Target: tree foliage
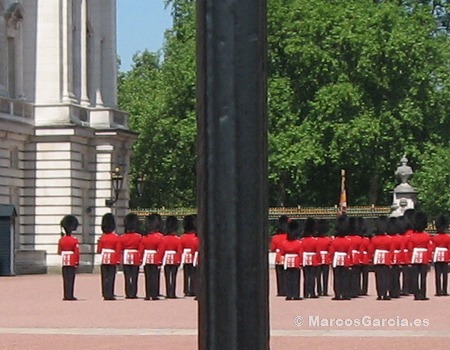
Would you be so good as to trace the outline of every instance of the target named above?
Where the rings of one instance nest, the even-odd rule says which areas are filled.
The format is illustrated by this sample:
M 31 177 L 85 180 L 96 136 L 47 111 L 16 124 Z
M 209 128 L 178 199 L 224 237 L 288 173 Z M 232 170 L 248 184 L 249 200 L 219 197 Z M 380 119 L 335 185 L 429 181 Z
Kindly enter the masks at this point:
M 268 0 L 268 31 L 269 67 L 268 90 L 269 124 L 269 205 L 333 205 L 338 201 L 341 168 L 347 170 L 348 199 L 350 205 L 391 204 L 390 192 L 395 186 L 394 172 L 402 155 L 406 154 L 416 173 L 414 180 L 424 206 L 433 211 L 433 203 L 450 209 L 450 201 L 442 197 L 438 200 L 433 190 L 431 169 L 445 171 L 443 157 L 448 150 L 450 121 L 448 114 L 450 102 L 448 14 L 446 1 L 392 0 L 375 1 L 371 0 Z M 120 77 L 120 107 L 130 112 L 130 125 L 141 134 L 134 147 L 133 173 L 144 172 L 147 177 L 142 206 L 164 206 L 195 205 L 195 21 L 194 0 L 167 0 L 166 5 L 171 7 L 174 22 L 171 30 L 167 31 L 161 59 L 156 53 L 143 52 L 135 56 L 133 69 Z

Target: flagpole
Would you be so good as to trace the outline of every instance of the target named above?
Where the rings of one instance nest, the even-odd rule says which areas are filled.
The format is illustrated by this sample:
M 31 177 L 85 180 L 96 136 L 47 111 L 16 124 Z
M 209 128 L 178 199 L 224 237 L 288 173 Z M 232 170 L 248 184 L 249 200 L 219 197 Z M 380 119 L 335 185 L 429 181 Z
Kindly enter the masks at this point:
M 346 213 L 347 208 L 346 187 L 345 183 L 346 177 L 345 179 L 346 173 L 347 172 L 343 169 L 341 169 L 341 189 L 339 201 L 339 211 L 340 215 L 342 215 Z

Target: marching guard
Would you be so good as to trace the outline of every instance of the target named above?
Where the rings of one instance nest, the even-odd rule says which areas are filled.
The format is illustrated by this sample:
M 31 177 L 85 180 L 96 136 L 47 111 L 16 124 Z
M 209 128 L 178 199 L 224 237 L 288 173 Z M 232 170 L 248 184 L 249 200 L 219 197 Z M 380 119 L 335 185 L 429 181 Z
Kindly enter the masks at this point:
M 346 236 L 348 232 L 348 219 L 344 214 L 337 219 L 335 230 L 335 237 L 331 244 L 330 249 L 333 271 L 333 282 L 334 292 L 335 296 L 331 300 L 350 300 L 350 269 L 349 271 L 350 264 L 351 242 Z
M 390 217 L 388 222 L 386 231 L 391 238 L 390 253 L 391 251 L 391 268 L 390 273 L 389 296 L 392 298 L 400 298 L 400 276 L 401 266 L 403 262 L 403 255 L 401 249 L 402 239 L 404 238 L 399 234 L 405 230 L 403 226 L 404 221 L 396 217 Z
M 433 250 L 433 245 L 431 237 L 425 230 L 427 226 L 427 217 L 425 213 L 419 211 L 414 213 L 414 221 L 413 228 L 414 232 L 411 237 L 408 245 L 408 249 L 411 253 L 412 277 L 414 292 L 414 300 L 430 300 L 426 296 L 426 281 L 429 264 L 431 260 L 431 254 Z
M 304 226 L 303 233 L 303 238 L 301 239 L 303 248 L 302 264 L 304 273 L 304 298 L 318 298 L 315 289 L 315 285 L 317 273 L 317 268 L 318 264 L 317 257 L 317 240 L 314 236 L 315 230 L 315 220 L 312 218 L 307 218 Z
M 198 256 L 199 242 L 196 225 L 196 215 L 188 215 L 184 217 L 183 222 L 184 234 L 179 238 L 181 239 L 182 253 L 181 262 L 183 266 L 183 275 L 184 279 L 183 290 L 185 296 L 194 297 L 196 294 L 196 277 L 197 269 L 195 261 L 195 257 Z
M 288 223 L 288 228 L 287 239 L 282 243 L 281 250 L 281 254 L 284 260 L 284 278 L 285 284 L 286 300 L 301 300 L 300 295 L 300 271 L 302 262 L 301 258 L 303 255 L 303 250 L 302 243 L 300 239 L 300 224 L 294 220 Z
M 360 259 L 361 255 L 360 253 L 362 241 L 362 237 L 358 234 L 357 221 L 356 217 L 349 217 L 348 221 L 349 225 L 348 233 L 347 237 L 351 243 L 350 251 L 351 251 L 350 259 L 351 257 L 350 280 L 350 295 L 352 298 L 356 298 L 359 296 L 361 287 L 360 286 L 360 282 L 361 268 Z
M 145 219 L 145 230 L 146 234 L 142 237 L 139 248 L 140 255 L 143 257 L 144 272 L 145 278 L 145 300 L 159 300 L 160 286 L 160 270 L 161 260 L 158 253 L 164 236 L 160 231 L 162 223 L 161 216 L 158 214 L 154 213 L 149 215 Z
M 317 220 L 317 248 L 318 256 L 317 279 L 317 292 L 319 296 L 328 296 L 328 291 L 329 269 L 331 263 L 329 250 L 331 245 L 332 239 L 331 237 L 327 236 L 329 228 L 328 222 L 324 219 Z
M 181 259 L 182 248 L 181 243 L 181 239 L 177 236 L 179 224 L 178 219 L 174 216 L 169 216 L 166 218 L 165 235 L 161 244 L 159 255 L 162 259 L 162 263 L 164 270 L 166 289 L 166 297 L 169 299 L 176 299 L 176 278 Z
M 276 276 L 277 296 L 286 296 L 285 288 L 284 273 L 284 267 L 283 258 L 280 252 L 282 244 L 287 238 L 287 227 L 289 220 L 286 215 L 283 215 L 278 218 L 276 230 L 274 234 L 271 239 L 270 247 L 270 251 L 275 253 L 275 266 Z
M 360 289 L 359 291 L 359 295 L 364 296 L 368 295 L 368 286 L 369 274 L 370 258 L 368 251 L 370 243 L 370 238 L 366 222 L 363 217 L 358 217 L 357 224 L 359 235 L 362 237 L 360 247 L 360 276 L 358 279 L 358 285 Z
M 106 213 L 102 218 L 101 228 L 103 233 L 98 242 L 97 249 L 97 253 L 101 255 L 101 277 L 102 295 L 105 300 L 115 300 L 115 293 L 114 295 L 116 272 L 117 264 L 120 263 L 121 250 L 120 241 L 118 235 L 114 232 L 116 228 L 116 224 L 114 216 L 112 213 Z
M 74 296 L 74 285 L 76 272 L 76 268 L 79 264 L 79 260 L 80 256 L 79 251 L 79 243 L 78 239 L 72 236 L 72 232 L 76 230 L 78 226 L 78 219 L 72 215 L 65 215 L 60 223 L 62 230 L 62 236 L 58 243 L 58 253 L 62 258 L 63 295 L 63 300 L 71 301 L 78 300 Z
M 390 236 L 386 236 L 387 216 L 381 216 L 376 220 L 375 236 L 371 240 L 369 247 L 369 253 L 372 258 L 373 265 L 374 265 L 376 284 L 377 300 L 392 300 L 388 295 L 390 280 L 390 268 L 391 256 L 390 252 L 391 240 Z
M 435 225 L 437 233 L 433 238 L 434 248 L 433 260 L 435 269 L 435 276 L 436 296 L 448 296 L 447 286 L 448 284 L 448 264 L 450 260 L 449 254 L 450 246 L 450 235 L 447 234 L 448 224 L 449 226 L 449 221 L 447 215 L 441 214 L 436 218 Z
M 128 213 L 124 219 L 124 225 L 125 233 L 120 237 L 120 241 L 123 253 L 122 260 L 123 270 L 125 281 L 125 299 L 136 299 L 138 290 L 138 282 L 139 268 L 141 264 L 141 257 L 139 252 L 139 248 L 142 236 L 139 232 L 139 219 L 137 215 L 133 213 Z

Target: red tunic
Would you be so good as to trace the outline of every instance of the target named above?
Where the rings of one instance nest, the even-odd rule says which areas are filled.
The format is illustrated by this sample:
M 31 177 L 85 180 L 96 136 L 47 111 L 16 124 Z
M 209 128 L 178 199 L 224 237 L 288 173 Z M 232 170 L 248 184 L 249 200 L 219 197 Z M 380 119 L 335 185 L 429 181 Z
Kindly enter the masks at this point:
M 199 240 L 197 234 L 192 232 L 188 232 L 181 235 L 182 256 L 183 263 L 189 264 L 193 264 L 194 260 L 195 253 L 198 252 L 199 246 Z
M 300 258 L 303 254 L 303 250 L 302 241 L 298 240 L 287 240 L 287 239 L 282 243 L 280 252 L 284 259 L 286 259 L 286 255 L 296 255 L 296 257 L 293 257 L 292 262 L 293 260 L 293 264 L 291 267 L 296 268 L 300 268 L 302 262 Z M 289 267 L 290 266 L 285 265 L 285 267 Z M 285 260 L 286 264 L 288 261 Z
M 102 253 L 103 249 L 113 250 L 114 252 L 112 255 L 112 259 L 111 259 L 109 264 L 115 265 L 116 264 L 120 263 L 121 257 L 121 246 L 119 237 L 116 233 L 110 232 L 112 233 L 104 233 L 100 238 L 98 241 L 97 249 L 97 253 L 100 254 Z
M 350 254 L 351 260 L 351 264 L 354 265 L 359 265 L 362 254 L 361 253 L 361 249 L 362 237 L 358 235 L 350 235 L 346 237 L 351 241 L 351 245 L 350 248 L 351 256 Z
M 161 259 L 162 262 L 166 251 L 175 251 L 173 262 L 174 265 L 179 265 L 181 261 L 182 247 L 181 241 L 180 237 L 177 236 L 173 234 L 167 234 L 163 239 L 158 253 L 159 255 L 158 259 Z
M 438 255 L 440 256 L 440 254 L 437 254 L 437 250 L 442 249 L 440 250 L 444 250 L 443 254 L 443 259 L 438 258 L 435 256 L 434 259 L 435 262 L 449 262 L 450 260 L 450 236 L 446 233 L 439 233 L 432 237 L 432 239 L 434 246 L 434 255 Z
M 317 245 L 316 245 L 318 256 L 318 264 L 321 265 L 327 265 L 331 263 L 330 254 L 330 248 L 332 240 L 332 238 L 327 236 L 322 236 L 324 237 L 317 237 Z
M 412 257 L 411 259 L 411 263 L 415 263 L 428 264 L 431 260 L 433 248 L 433 242 L 431 237 L 428 233 L 424 232 L 414 232 L 411 236 L 408 245 L 408 249 Z M 420 259 L 422 262 L 413 261 L 414 249 L 419 250 L 423 250 L 423 257 Z
M 122 263 L 126 265 L 130 265 L 139 266 L 142 258 L 139 253 L 139 248 L 142 237 L 139 233 L 128 232 L 120 236 L 120 241 L 123 254 L 122 257 Z M 130 258 L 126 257 L 130 255 Z
M 375 264 L 386 265 L 390 265 L 391 261 L 391 236 L 385 235 L 377 235 L 372 237 L 369 246 L 368 252 L 371 259 Z M 384 257 L 379 260 L 383 262 L 377 262 L 376 259 L 375 252 L 378 250 Z
M 303 248 L 303 252 L 302 265 L 305 266 L 317 266 L 318 264 L 317 249 L 317 239 L 314 237 L 306 237 L 301 239 Z
M 79 262 L 80 255 L 79 250 L 79 243 L 78 239 L 72 236 L 67 236 L 67 235 L 60 238 L 58 244 L 58 254 L 63 256 L 63 260 L 66 252 L 72 252 L 67 254 L 71 256 L 62 264 L 65 266 L 78 266 Z
M 337 265 L 340 266 L 344 266 L 349 267 L 351 263 L 350 255 L 351 251 L 351 241 L 346 237 L 335 237 L 330 246 L 330 253 L 332 261 L 335 261 L 335 257 L 340 254 L 345 254 L 343 261 L 343 265 Z
M 411 253 L 408 248 L 409 242 L 411 237 L 413 233 L 413 230 L 407 230 L 404 235 L 400 236 L 402 237 L 401 249 L 403 253 L 403 263 L 406 264 L 410 264 L 411 262 Z
M 403 236 L 398 235 L 395 235 L 391 236 L 391 241 L 390 250 L 392 255 L 391 256 L 391 262 L 393 265 L 397 265 L 404 264 L 404 255 L 405 255 L 402 250 L 402 248 Z
M 360 264 L 365 265 L 369 265 L 370 263 L 370 256 L 368 252 L 369 247 L 370 243 L 370 238 L 368 237 L 362 237 L 360 248 Z
M 142 257 L 144 257 L 144 254 L 145 250 L 151 250 L 156 251 L 156 254 L 155 254 L 153 263 L 149 264 L 157 265 L 161 264 L 161 261 L 158 252 L 160 250 L 160 246 L 164 237 L 162 233 L 158 232 L 152 232 L 150 233 L 149 233 L 145 236 L 143 236 L 140 242 L 139 248 L 139 252 Z M 147 261 L 143 261 L 144 264 L 147 264 Z
M 275 260 L 275 264 L 282 265 L 283 263 L 283 259 L 281 253 L 280 254 L 282 244 L 287 238 L 287 233 L 278 233 L 274 235 L 273 234 L 271 241 L 270 247 L 270 251 L 276 253 Z

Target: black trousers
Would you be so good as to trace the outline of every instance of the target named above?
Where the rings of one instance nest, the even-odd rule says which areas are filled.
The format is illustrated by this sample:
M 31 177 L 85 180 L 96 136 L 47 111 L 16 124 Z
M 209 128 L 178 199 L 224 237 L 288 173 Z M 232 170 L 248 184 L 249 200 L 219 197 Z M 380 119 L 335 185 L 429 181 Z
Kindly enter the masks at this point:
M 361 285 L 360 281 L 361 271 L 361 265 L 353 265 L 350 271 L 350 280 L 351 278 L 350 285 L 350 296 L 353 298 L 358 297 L 360 293 Z
M 388 296 L 388 292 L 390 283 L 390 267 L 387 265 L 374 265 L 376 284 L 377 296 L 380 298 L 385 298 Z
M 289 298 L 293 298 L 295 299 L 300 297 L 300 273 L 301 273 L 299 268 L 287 268 L 284 272 L 286 290 L 286 297 Z
M 411 290 L 411 267 L 408 265 L 400 265 L 400 272 L 401 276 L 400 280 L 401 284 L 400 287 L 400 291 L 401 295 L 406 295 L 410 294 Z
M 334 279 L 333 283 L 335 298 L 338 299 L 346 299 L 350 297 L 350 271 L 348 267 L 344 266 L 338 266 L 333 269 L 333 275 Z
M 276 275 L 277 295 L 280 296 L 286 296 L 285 285 L 284 266 L 281 264 L 277 264 L 275 265 Z
M 322 296 L 324 295 L 328 295 L 328 291 L 329 271 L 330 268 L 329 265 L 319 265 L 317 268 L 317 291 L 318 295 Z
M 74 286 L 76 271 L 76 267 L 72 266 L 64 266 L 62 267 L 63 287 L 63 295 L 64 299 L 74 299 Z
M 448 280 L 448 263 L 444 262 L 437 262 L 434 264 L 435 270 L 435 279 L 436 291 L 436 295 L 446 295 L 448 294 L 447 290 Z
M 175 298 L 176 296 L 176 278 L 178 269 L 178 265 L 166 265 L 164 266 L 164 270 L 166 289 L 166 296 L 169 298 Z
M 158 297 L 160 290 L 160 267 L 157 265 L 151 264 L 147 264 L 144 266 L 145 284 L 145 298 L 147 299 L 154 298 Z
M 304 275 L 304 297 L 307 298 L 315 297 L 316 295 L 315 287 L 316 287 L 317 266 L 305 266 L 303 267 Z
M 114 291 L 116 272 L 116 265 L 105 264 L 101 264 L 101 276 L 102 294 L 103 298 L 107 299 L 111 299 L 114 298 Z
M 428 269 L 428 265 L 426 264 L 413 264 L 411 268 L 412 270 L 412 277 L 414 292 L 415 299 L 420 300 L 426 298 L 426 281 Z
M 183 267 L 183 275 L 184 279 L 183 290 L 185 296 L 195 296 L 195 288 L 197 268 L 192 264 L 184 264 Z
M 398 298 L 400 295 L 400 266 L 398 265 L 392 265 L 391 267 L 390 274 L 390 278 L 389 295 L 394 298 Z
M 123 270 L 125 281 L 125 294 L 126 298 L 137 298 L 138 284 L 139 266 L 133 265 L 123 265 Z
M 369 266 L 364 264 L 362 266 L 361 264 L 360 275 L 360 295 L 367 295 L 368 292 Z

